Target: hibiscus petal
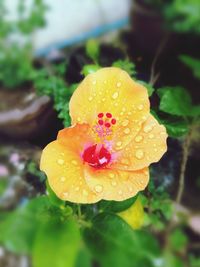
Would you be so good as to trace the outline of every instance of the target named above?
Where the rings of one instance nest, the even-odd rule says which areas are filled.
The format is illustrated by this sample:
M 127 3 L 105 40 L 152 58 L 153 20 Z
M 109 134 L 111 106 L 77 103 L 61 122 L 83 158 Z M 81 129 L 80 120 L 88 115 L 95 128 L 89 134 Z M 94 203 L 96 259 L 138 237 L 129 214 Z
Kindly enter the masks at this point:
M 159 124 L 155 118 L 151 115 L 149 115 L 148 119 L 144 122 L 139 132 L 129 144 L 115 156 L 116 160 L 112 165 L 111 168 L 123 170 L 139 170 L 150 165 L 151 163 L 156 162 L 160 159 L 167 150 L 167 146 L 166 142 L 167 136 L 166 130 L 164 126 Z
M 146 88 L 132 80 L 130 76 L 124 71 L 117 68 L 111 67 L 109 68 L 103 68 L 92 74 L 88 75 L 78 87 L 71 98 L 70 105 L 70 114 L 72 119 L 72 123 L 87 123 L 92 127 L 98 124 L 98 114 L 107 114 L 110 121 L 114 118 L 113 125 L 109 128 L 112 133 L 109 139 L 114 150 L 120 150 L 137 134 L 143 121 L 145 121 L 149 112 L 149 101 Z M 112 118 L 109 117 L 111 113 Z
M 100 196 L 91 191 L 85 181 L 84 176 L 83 170 L 84 166 L 78 153 L 73 152 L 71 148 L 58 141 L 54 141 L 47 145 L 44 150 L 42 154 L 40 167 L 46 174 L 48 178 L 49 184 L 52 189 L 59 198 L 65 200 L 78 203 L 92 203 L 96 202 L 100 200 Z M 73 140 L 70 141 L 73 142 Z
M 143 169 L 138 171 L 124 171 L 108 169 L 103 169 L 95 170 L 87 166 L 84 171 L 86 181 L 91 190 L 95 193 L 99 195 L 102 199 L 109 200 L 121 201 L 127 199 L 136 195 L 139 191 L 144 190 L 148 183 L 149 179 L 149 173 L 148 168 Z

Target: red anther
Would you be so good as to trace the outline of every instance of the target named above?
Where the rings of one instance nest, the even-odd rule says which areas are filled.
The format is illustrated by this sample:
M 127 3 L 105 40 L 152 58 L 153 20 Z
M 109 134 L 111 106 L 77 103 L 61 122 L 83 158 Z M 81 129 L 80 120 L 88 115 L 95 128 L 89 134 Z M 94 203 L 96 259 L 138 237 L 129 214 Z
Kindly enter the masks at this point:
M 110 113 L 106 113 L 106 117 L 109 118 L 113 117 L 112 116 L 112 114 Z
M 98 116 L 100 118 L 101 118 L 105 115 L 103 113 L 99 113 Z
M 104 124 L 103 120 L 99 120 L 98 123 L 99 125 L 103 125 Z
M 116 124 L 116 119 L 113 118 L 111 121 L 112 124 Z
M 105 122 L 105 127 L 109 128 L 111 125 L 111 124 L 107 122 L 106 124 Z

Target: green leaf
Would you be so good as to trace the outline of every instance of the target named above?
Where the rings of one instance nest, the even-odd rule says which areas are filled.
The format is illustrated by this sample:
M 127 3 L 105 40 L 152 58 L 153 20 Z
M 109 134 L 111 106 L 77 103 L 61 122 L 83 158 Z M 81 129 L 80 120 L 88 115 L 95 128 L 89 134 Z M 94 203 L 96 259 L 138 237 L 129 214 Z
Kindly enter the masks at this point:
M 95 72 L 100 69 L 100 66 L 91 64 L 89 65 L 84 65 L 84 66 L 81 72 L 84 76 L 88 76 L 87 75 Z
M 92 258 L 90 253 L 86 247 L 85 246 L 81 248 L 78 254 L 76 261 L 75 267 L 92 267 Z
M 163 256 L 164 257 L 160 259 L 161 265 L 160 263 L 159 267 L 185 267 L 185 266 L 181 259 L 180 260 L 177 256 L 173 255 L 171 251 L 165 251 Z
M 191 97 L 190 96 L 186 89 L 182 87 L 164 87 L 162 88 L 157 90 L 157 92 L 160 98 L 160 102 L 159 109 L 162 111 L 172 115 L 181 116 L 195 117 L 200 115 L 200 106 L 194 106 L 192 103 Z
M 196 77 L 198 79 L 200 79 L 200 59 L 196 59 L 187 55 L 182 55 L 179 57 L 182 62 L 191 69 L 192 72 L 195 78 Z
M 47 266 L 60 267 L 74 267 L 80 244 L 80 234 L 78 226 L 75 221 L 71 218 L 69 218 L 65 221 L 61 221 L 57 219 L 53 218 L 41 226 L 37 234 L 34 245 L 33 252 L 33 267 L 43 267 Z
M 26 254 L 31 252 L 37 230 L 40 225 L 48 216 L 48 210 L 50 206 L 47 196 L 43 196 L 34 199 L 29 202 L 25 205 L 19 208 L 13 212 L 7 214 L 0 222 L 0 233 L 1 231 L 0 239 L 0 243 L 2 244 L 9 250 L 16 253 L 24 253 Z
M 112 266 L 119 267 L 147 267 L 154 267 L 153 262 L 155 258 L 159 254 L 159 250 L 158 245 L 155 239 L 149 233 L 140 231 L 133 231 L 131 227 L 118 216 L 113 214 L 107 213 L 101 213 L 94 218 L 92 222 L 92 227 L 85 229 L 84 234 L 85 239 L 87 244 L 95 258 L 99 262 L 102 267 L 108 267 Z
M 188 124 L 184 122 L 171 122 L 168 120 L 163 120 L 163 124 L 164 124 L 167 130 L 167 132 L 170 137 L 174 137 L 175 138 L 183 136 L 187 134 L 189 129 L 188 126 Z
M 100 47 L 98 42 L 96 41 L 98 40 L 92 39 L 91 39 L 87 41 L 86 44 L 86 53 L 88 57 L 89 57 L 96 63 L 98 62 L 100 51 Z
M 125 71 L 133 78 L 134 78 L 136 74 L 135 65 L 132 61 L 131 63 L 128 59 L 124 60 L 120 60 L 116 61 L 111 65 L 114 67 L 120 68 L 121 69 Z
M 141 84 L 147 89 L 149 97 L 152 95 L 155 90 L 152 86 L 153 85 L 151 85 L 146 82 L 142 81 L 137 81 Z
M 177 252 L 181 252 L 186 246 L 188 242 L 188 239 L 185 233 L 180 229 L 175 229 L 170 235 L 169 237 L 170 245 L 173 250 Z
M 136 201 L 137 197 L 136 196 L 123 201 L 109 201 L 103 200 L 98 203 L 98 206 L 101 211 L 112 212 L 116 213 L 121 212 L 127 209 L 132 206 L 135 201 Z
M 168 135 L 171 137 L 177 138 L 185 135 L 188 133 L 189 127 L 188 123 L 186 121 L 179 117 L 174 116 L 170 116 L 166 119 L 163 119 L 159 117 L 157 113 L 153 110 L 151 110 L 152 115 L 158 120 L 160 124 L 163 124 L 166 128 Z
M 172 115 L 183 116 L 190 116 L 191 114 L 191 98 L 188 92 L 184 88 L 180 87 L 165 87 L 158 90 L 157 91 L 160 98 L 160 103 L 159 108 L 160 110 Z

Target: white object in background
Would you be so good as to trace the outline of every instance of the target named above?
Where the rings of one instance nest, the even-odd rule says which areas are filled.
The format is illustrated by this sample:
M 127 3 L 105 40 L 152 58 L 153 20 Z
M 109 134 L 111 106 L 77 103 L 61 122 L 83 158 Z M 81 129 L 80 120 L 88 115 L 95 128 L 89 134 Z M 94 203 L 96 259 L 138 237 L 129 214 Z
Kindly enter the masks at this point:
M 106 32 L 114 30 L 128 24 L 128 18 L 131 2 L 131 0 L 44 0 L 49 7 L 46 17 L 47 25 L 44 29 L 38 30 L 34 36 L 34 45 L 37 55 L 46 54 L 55 48 L 59 48 L 76 43 L 85 39 L 98 36 Z M 11 18 L 16 16 L 13 11 L 16 7 L 17 0 L 5 0 L 11 12 Z M 29 6 L 32 0 L 26 0 L 27 6 Z

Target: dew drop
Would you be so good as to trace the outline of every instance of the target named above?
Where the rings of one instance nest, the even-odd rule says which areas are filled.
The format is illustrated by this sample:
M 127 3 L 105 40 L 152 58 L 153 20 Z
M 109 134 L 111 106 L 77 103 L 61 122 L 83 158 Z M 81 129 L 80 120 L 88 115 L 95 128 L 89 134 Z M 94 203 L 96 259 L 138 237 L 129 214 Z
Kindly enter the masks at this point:
M 92 83 L 94 86 L 96 84 L 96 80 L 93 80 Z
M 109 176 L 110 178 L 114 178 L 115 175 L 112 173 L 110 173 Z
M 138 143 L 142 141 L 143 139 L 143 137 L 139 135 L 135 137 L 135 141 Z
M 147 133 L 151 131 L 152 130 L 152 126 L 148 125 L 146 125 L 143 129 L 145 133 Z
M 79 189 L 81 188 L 77 187 L 76 186 L 75 191 L 79 191 Z
M 59 165 L 63 165 L 64 164 L 64 160 L 62 159 L 58 159 L 57 162 Z
M 121 82 L 117 82 L 117 85 L 115 85 L 119 88 L 121 86 Z
M 74 165 L 78 165 L 78 164 L 76 160 L 73 160 L 70 162 Z
M 145 120 L 148 118 L 145 116 L 143 116 L 142 119 Z
M 152 139 L 154 138 L 154 134 L 149 134 L 149 138 Z
M 115 144 L 119 147 L 123 144 L 121 143 L 123 142 L 119 141 Z
M 125 119 L 122 123 L 122 126 L 127 126 L 129 124 L 129 120 Z
M 114 179 L 112 182 L 111 180 L 111 185 L 114 186 L 118 185 L 117 184 L 117 183 Z
M 88 196 L 88 192 L 85 190 L 83 190 L 83 194 L 84 196 Z
M 133 188 L 131 187 L 129 187 L 129 191 L 132 192 L 133 190 Z
M 77 121 L 80 122 L 81 120 L 80 116 L 79 118 L 78 116 Z
M 135 152 L 136 159 L 137 158 L 138 159 L 142 159 L 144 157 L 144 153 L 143 150 L 139 149 Z
M 131 115 L 133 113 L 129 112 L 128 111 L 128 115 Z
M 92 101 L 93 97 L 91 96 L 87 99 L 90 101 Z
M 95 187 L 95 191 L 98 193 L 102 192 L 103 188 L 103 186 L 101 185 L 96 185 Z
M 144 106 L 145 105 L 141 104 L 138 106 L 138 110 L 141 110 L 139 111 L 143 110 Z
M 64 182 L 66 180 L 66 176 L 65 178 L 64 176 L 60 178 L 61 182 Z
M 123 191 L 122 193 L 122 190 L 119 190 L 118 193 L 120 195 L 122 195 Z
M 124 129 L 124 133 L 127 134 L 131 133 L 130 132 L 130 130 L 131 129 L 128 128 Z
M 64 192 L 63 195 L 64 198 L 68 197 L 69 193 L 68 192 Z
M 113 93 L 112 97 L 113 99 L 117 99 L 119 94 L 120 93 L 116 92 L 114 93 Z
M 127 158 L 123 158 L 121 161 L 122 165 L 123 164 L 129 165 L 129 160 Z

